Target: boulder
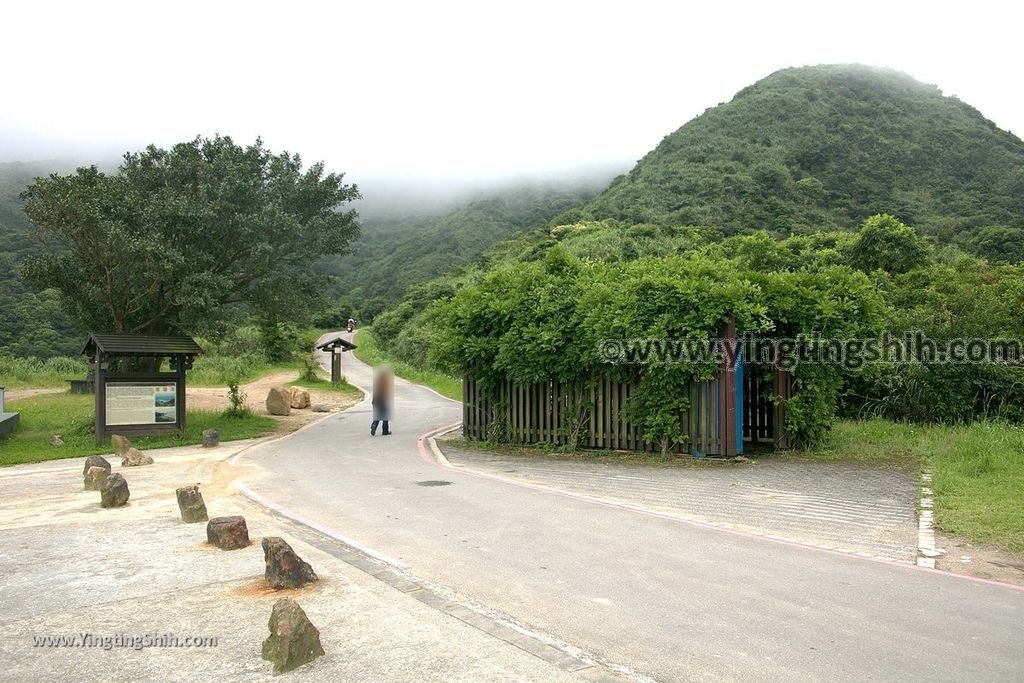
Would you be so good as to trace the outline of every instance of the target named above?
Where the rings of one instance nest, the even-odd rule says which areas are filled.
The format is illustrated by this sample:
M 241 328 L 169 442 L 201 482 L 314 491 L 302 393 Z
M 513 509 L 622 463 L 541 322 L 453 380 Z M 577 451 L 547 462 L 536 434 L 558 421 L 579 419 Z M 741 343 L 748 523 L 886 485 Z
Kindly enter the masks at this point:
M 132 444 L 128 438 L 117 434 L 111 435 L 111 445 L 114 455 L 123 458 L 128 451 L 128 450 L 132 448 Z
M 290 406 L 294 409 L 304 409 L 310 407 L 310 395 L 308 390 L 298 387 L 293 387 L 289 389 L 290 397 Z
M 309 564 L 301 559 L 284 539 L 277 537 L 263 537 L 262 543 L 265 559 L 265 577 L 271 587 L 275 589 L 290 588 L 297 588 L 309 583 L 317 581 L 318 577 Z
M 317 403 L 311 407 L 312 412 L 321 413 L 325 413 L 330 412 L 330 408 L 327 404 L 321 403 Z
M 53 435 L 49 441 L 49 445 L 56 447 L 63 446 L 65 442 L 64 442 L 63 438 L 59 435 Z
M 291 409 L 291 394 L 285 387 L 272 387 L 269 391 L 266 400 L 266 409 L 269 415 L 274 415 L 285 416 L 290 415 Z
M 310 621 L 305 613 L 297 603 L 290 598 L 281 598 L 274 604 L 268 625 L 271 635 L 262 643 L 262 657 L 273 663 L 274 674 L 277 674 L 292 670 L 325 654 L 321 644 L 319 631 Z
M 108 473 L 110 473 L 112 468 L 110 463 L 102 456 L 94 455 L 86 458 L 83 470 L 83 475 L 87 475 L 91 467 L 98 467 L 103 469 Z
M 145 454 L 133 447 L 129 447 L 129 448 L 122 458 L 122 466 L 127 467 L 149 465 L 154 462 L 151 456 Z
M 208 429 L 203 431 L 202 436 L 202 446 L 205 448 L 213 448 L 219 446 L 219 432 L 214 429 Z
M 208 517 L 207 509 L 201 493 L 199 490 L 199 484 L 182 487 L 176 489 L 176 496 L 182 520 L 188 523 L 207 521 Z
M 104 481 L 110 473 L 109 471 L 97 466 L 92 466 L 84 475 L 84 490 L 100 490 Z
M 247 547 L 250 543 L 245 519 L 241 516 L 226 516 L 210 519 L 207 526 L 207 534 L 208 542 L 223 550 L 232 550 Z
M 101 507 L 106 508 L 119 507 L 125 505 L 131 495 L 125 478 L 120 473 L 115 473 L 107 476 L 103 481 L 100 487 L 101 501 Z

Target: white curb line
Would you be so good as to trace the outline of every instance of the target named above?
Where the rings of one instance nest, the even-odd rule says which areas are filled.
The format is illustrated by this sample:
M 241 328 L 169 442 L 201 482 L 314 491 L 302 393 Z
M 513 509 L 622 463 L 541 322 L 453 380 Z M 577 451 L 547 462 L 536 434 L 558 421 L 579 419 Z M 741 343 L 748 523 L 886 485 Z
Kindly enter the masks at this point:
M 918 557 L 915 564 L 922 567 L 935 569 L 935 559 L 945 552 L 936 548 L 934 525 L 934 507 L 931 469 L 926 467 L 921 473 L 921 489 L 918 513 L 919 518 L 918 531 Z

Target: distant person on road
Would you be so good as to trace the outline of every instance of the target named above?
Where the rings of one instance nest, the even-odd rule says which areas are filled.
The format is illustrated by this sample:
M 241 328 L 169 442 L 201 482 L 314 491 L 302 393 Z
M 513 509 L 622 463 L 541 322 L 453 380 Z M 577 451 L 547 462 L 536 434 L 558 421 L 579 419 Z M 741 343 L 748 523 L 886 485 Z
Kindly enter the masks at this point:
M 370 436 L 375 436 L 378 425 L 383 422 L 382 435 L 386 436 L 391 434 L 389 423 L 394 387 L 394 376 L 389 366 L 381 366 L 374 369 L 372 405 L 372 421 L 370 427 Z
M 354 330 L 356 321 L 355 320 L 355 319 L 350 317 L 347 322 L 347 331 L 350 333 Z

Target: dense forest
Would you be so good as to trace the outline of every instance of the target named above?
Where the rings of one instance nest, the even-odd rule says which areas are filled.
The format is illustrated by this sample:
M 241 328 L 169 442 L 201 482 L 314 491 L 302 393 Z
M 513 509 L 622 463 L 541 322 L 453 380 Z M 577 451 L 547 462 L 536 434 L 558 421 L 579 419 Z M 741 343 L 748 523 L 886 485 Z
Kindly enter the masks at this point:
M 52 290 L 40 290 L 27 284 L 18 274 L 18 264 L 26 257 L 41 254 L 45 249 L 33 236 L 32 225 L 23 210 L 23 203 L 19 196 L 35 177 L 70 170 L 74 165 L 64 162 L 30 163 L 0 163 L 0 353 L 6 352 L 18 356 L 47 356 L 76 355 L 81 351 L 82 336 L 77 326 L 60 305 L 58 294 Z

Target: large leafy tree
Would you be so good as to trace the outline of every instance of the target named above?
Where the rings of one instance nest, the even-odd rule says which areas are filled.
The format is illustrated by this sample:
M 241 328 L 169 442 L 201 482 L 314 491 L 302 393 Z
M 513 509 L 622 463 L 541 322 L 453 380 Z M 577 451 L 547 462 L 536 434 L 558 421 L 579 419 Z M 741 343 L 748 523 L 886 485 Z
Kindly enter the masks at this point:
M 57 288 L 67 309 L 88 330 L 123 333 L 160 334 L 195 331 L 225 306 L 249 306 L 265 319 L 285 320 L 312 308 L 321 289 L 311 266 L 319 256 L 345 253 L 360 231 L 355 211 L 344 207 L 359 196 L 356 186 L 344 184 L 342 174 L 326 173 L 321 162 L 303 170 L 299 155 L 270 153 L 259 140 L 244 148 L 227 136 L 180 143 L 167 150 L 151 146 L 141 153 L 128 153 L 115 173 L 105 174 L 93 167 L 79 168 L 75 174 L 37 179 L 22 195 L 37 238 L 51 247 L 49 252 L 24 261 L 21 273 L 39 288 Z

